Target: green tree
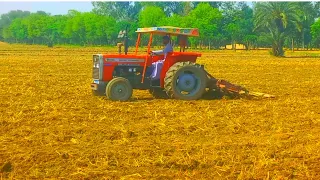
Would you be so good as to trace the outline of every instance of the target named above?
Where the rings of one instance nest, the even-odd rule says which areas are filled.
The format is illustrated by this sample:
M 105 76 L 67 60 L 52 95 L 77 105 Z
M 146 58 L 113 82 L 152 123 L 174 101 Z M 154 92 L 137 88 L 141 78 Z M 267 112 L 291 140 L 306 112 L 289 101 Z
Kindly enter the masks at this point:
M 76 42 L 82 45 L 86 44 L 86 37 L 84 16 L 80 12 L 75 16 L 73 17 L 72 22 L 72 31 L 74 40 L 76 40 Z
M 38 44 L 55 44 L 66 43 L 70 44 L 95 45 L 102 44 L 115 45 L 119 40 L 117 36 L 120 30 L 124 30 L 128 26 L 129 44 L 134 46 L 134 40 L 137 35 L 134 31 L 139 27 L 161 26 L 165 25 L 183 27 L 192 27 L 200 29 L 200 38 L 189 38 L 192 46 L 198 45 L 218 48 L 227 44 L 243 43 L 247 49 L 253 46 L 272 47 L 272 52 L 277 56 L 283 56 L 283 46 L 289 46 L 294 43 L 298 47 L 308 47 L 311 43 L 318 44 L 317 23 L 314 23 L 316 17 L 320 16 L 319 2 L 280 2 L 260 3 L 254 4 L 254 10 L 248 6 L 246 2 L 209 2 L 205 3 L 188 1 L 189 2 L 135 2 L 127 1 L 125 2 L 93 2 L 94 8 L 92 12 L 82 13 L 71 9 L 67 15 L 53 16 L 43 11 L 32 13 L 25 11 L 12 11 L 6 14 L 1 15 L 0 20 L 0 39 L 9 42 L 31 43 Z M 154 37 L 155 43 L 160 42 L 160 38 Z M 141 41 L 146 42 L 144 37 Z M 269 40 L 270 45 L 266 44 Z
M 15 18 L 11 23 L 9 27 L 10 33 L 11 31 L 11 36 L 15 39 L 16 43 L 17 43 L 25 42 L 27 38 L 28 34 L 26 25 L 25 21 L 21 18 Z
M 254 14 L 254 18 L 255 30 L 259 29 L 263 31 L 264 27 L 270 34 L 272 39 L 272 54 L 275 56 L 283 56 L 284 52 L 283 47 L 285 38 L 289 33 L 290 29 L 288 28 L 290 24 L 296 26 L 300 31 L 299 25 L 300 19 L 297 13 L 298 11 L 298 7 L 295 3 L 285 2 L 260 2 L 255 5 Z
M 164 12 L 160 7 L 154 6 L 147 6 L 143 8 L 139 15 L 139 20 L 138 25 L 141 27 L 152 27 L 161 26 L 165 25 L 166 17 L 165 13 Z M 160 40 L 158 36 L 155 36 L 154 39 L 155 44 L 159 44 L 160 42 Z M 142 36 L 142 44 L 146 44 L 148 40 L 147 41 L 146 36 Z
M 141 9 L 141 3 L 139 2 L 124 1 L 122 2 L 102 2 L 96 1 L 98 2 L 92 2 L 93 7 L 94 5 L 93 12 L 98 14 L 100 15 L 104 15 L 114 17 L 117 21 L 128 20 L 136 20 L 138 17 L 139 12 Z
M 316 7 L 311 3 L 313 2 L 297 2 L 298 6 L 300 7 L 298 12 L 300 17 L 300 22 L 301 32 L 297 32 L 300 34 L 303 50 L 305 47 L 305 45 L 310 43 L 312 39 L 311 38 L 310 28 L 313 23 L 315 22 L 315 18 L 317 14 Z
M 86 42 L 86 44 L 91 45 L 89 44 L 94 44 L 95 40 L 98 39 L 97 32 L 97 23 L 95 22 L 99 21 L 100 17 L 97 15 L 92 13 L 86 12 L 87 13 L 82 13 L 81 15 L 83 19 L 84 33 L 84 38 Z
M 84 17 L 81 12 L 76 11 L 74 10 L 70 10 L 67 15 L 68 19 L 63 33 L 65 38 L 67 38 L 68 39 L 70 44 L 79 44 L 83 45 L 86 44 L 86 38 L 84 22 Z
M 232 45 L 232 49 L 236 49 L 235 45 L 236 43 L 240 43 L 244 44 L 247 49 L 249 48 L 250 44 L 252 44 L 255 39 L 255 33 L 251 32 L 253 31 L 253 12 L 251 8 L 244 2 L 223 2 L 219 4 L 219 6 L 223 15 L 222 23 L 219 27 L 219 36 L 223 38 L 222 40 L 223 44 L 220 45 L 226 45 L 230 43 L 230 41 Z
M 174 15 L 172 14 L 177 14 L 182 15 L 183 11 L 184 8 L 183 3 L 179 2 L 173 2 L 175 1 L 169 2 L 165 2 L 165 1 L 163 2 L 141 2 L 141 6 L 144 7 L 149 6 L 153 6 L 160 7 L 165 13 L 167 17 Z
M 216 34 L 218 34 L 218 26 L 221 22 L 222 18 L 222 14 L 221 13 L 217 8 L 213 8 L 209 3 L 201 3 L 194 9 L 193 9 L 187 17 L 186 22 L 186 26 L 195 28 L 199 28 L 200 34 L 200 44 L 208 44 L 210 49 L 212 39 L 213 39 Z
M 319 48 L 320 46 L 320 19 L 318 19 L 311 27 L 311 32 L 313 40 L 314 45 Z
M 28 39 L 32 41 L 33 45 L 35 43 L 43 44 L 46 38 L 45 37 L 44 38 L 47 27 L 48 21 L 52 21 L 50 20 L 49 19 L 49 15 L 45 14 L 42 12 L 38 13 L 33 13 L 31 14 L 27 17 L 25 19 L 27 27 L 28 35 Z
M 7 38 L 9 38 L 10 32 L 9 34 L 8 28 L 12 22 L 14 20 L 18 18 L 22 18 L 26 17 L 30 15 L 30 12 L 28 11 L 14 10 L 0 16 L 0 40 L 4 38 L 4 35 Z M 5 28 L 5 33 L 4 31 Z
M 316 17 L 320 17 L 320 2 L 319 1 L 315 3 Z
M 55 29 L 55 30 L 52 36 L 53 36 L 53 43 L 56 44 L 65 43 L 66 41 L 65 37 L 64 39 L 64 35 L 63 33 L 66 27 L 66 22 L 67 24 L 68 17 L 64 15 L 57 15 L 52 18 L 54 18 L 55 26 L 54 24 L 53 29 Z
M 194 10 L 194 7 L 192 3 L 193 2 L 187 1 L 185 2 L 181 2 L 182 4 L 182 9 L 181 14 L 182 16 L 186 16 L 190 13 L 193 8 Z
M 240 13 L 240 15 L 241 19 L 239 19 L 239 23 L 240 31 L 241 35 L 238 35 L 241 37 L 240 42 L 244 44 L 247 50 L 250 49 L 250 46 L 253 46 L 257 39 L 257 35 L 253 32 L 254 27 L 253 18 L 253 10 L 245 3 L 239 3 Z
M 98 39 L 97 40 L 100 45 L 103 44 L 111 45 L 110 44 L 111 42 L 113 37 L 116 32 L 116 22 L 114 18 L 106 16 L 97 16 L 98 19 L 96 21 L 96 32 L 95 32 Z
M 159 26 L 164 25 L 166 16 L 164 12 L 160 7 L 154 6 L 147 6 L 140 12 L 139 17 L 139 25 L 142 27 L 148 27 Z
M 184 27 L 185 26 L 185 22 L 184 17 L 177 14 L 174 14 L 170 17 L 166 18 L 166 23 L 164 23 L 168 26 L 180 27 Z

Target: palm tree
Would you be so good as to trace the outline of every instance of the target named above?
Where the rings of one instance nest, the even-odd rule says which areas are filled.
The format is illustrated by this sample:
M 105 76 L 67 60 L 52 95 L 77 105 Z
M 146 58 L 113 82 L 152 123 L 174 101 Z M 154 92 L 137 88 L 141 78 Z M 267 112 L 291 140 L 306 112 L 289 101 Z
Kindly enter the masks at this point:
M 311 36 L 310 31 L 311 25 L 315 22 L 315 18 L 317 14 L 317 10 L 313 4 L 312 2 L 297 2 L 300 8 L 301 26 L 301 31 L 300 35 L 302 39 L 302 46 L 303 50 L 305 47 L 305 43 L 307 43 L 311 42 Z M 309 39 L 305 39 L 308 37 L 309 35 Z
M 299 8 L 296 3 L 292 2 L 260 2 L 255 4 L 254 15 L 254 20 L 255 30 L 259 29 L 262 30 L 266 30 L 270 33 L 271 37 L 272 45 L 272 54 L 275 56 L 284 56 L 283 46 L 285 38 L 290 32 L 290 26 L 293 25 L 300 31 L 301 29 L 299 25 L 300 20 L 297 12 Z

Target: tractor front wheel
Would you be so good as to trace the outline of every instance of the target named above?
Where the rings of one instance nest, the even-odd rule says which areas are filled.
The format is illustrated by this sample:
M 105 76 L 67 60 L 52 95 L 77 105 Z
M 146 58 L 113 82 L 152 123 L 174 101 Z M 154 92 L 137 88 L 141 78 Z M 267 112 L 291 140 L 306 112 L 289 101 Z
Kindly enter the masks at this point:
M 184 100 L 196 100 L 201 98 L 204 93 L 206 89 L 207 81 L 207 76 L 205 72 L 201 67 L 199 64 L 196 64 L 192 62 L 178 62 L 176 63 L 170 67 L 166 74 L 164 86 L 167 93 L 170 98 L 172 98 Z
M 110 100 L 117 101 L 126 101 L 130 99 L 132 95 L 133 91 L 133 89 L 130 83 L 127 79 L 120 77 L 118 77 L 113 79 L 107 84 L 106 91 L 106 95 Z

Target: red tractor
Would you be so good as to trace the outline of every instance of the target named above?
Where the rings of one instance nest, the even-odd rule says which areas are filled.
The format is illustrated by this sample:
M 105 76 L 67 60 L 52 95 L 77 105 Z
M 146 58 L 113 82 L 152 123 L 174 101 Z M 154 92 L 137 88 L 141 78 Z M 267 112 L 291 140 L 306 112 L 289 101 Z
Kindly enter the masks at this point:
M 120 49 L 119 54 L 98 54 L 93 56 L 93 82 L 90 87 L 95 95 L 107 96 L 109 99 L 119 101 L 126 101 L 130 99 L 134 89 L 147 90 L 156 98 L 172 98 L 184 100 L 195 100 L 200 99 L 207 90 L 218 90 L 221 92 L 234 93 L 238 94 L 242 92 L 247 93 L 245 89 L 222 80 L 218 80 L 214 78 L 204 70 L 204 66 L 196 63 L 196 59 L 202 55 L 199 53 L 189 52 L 185 52 L 186 41 L 189 36 L 198 37 L 199 33 L 198 29 L 192 28 L 182 28 L 163 26 L 165 27 L 138 28 L 136 32 L 138 33 L 138 38 L 136 42 L 136 49 L 134 54 L 127 55 L 127 47 L 125 47 L 125 53 L 123 56 Z M 178 36 L 180 48 L 181 50 L 168 53 L 165 59 L 160 75 L 160 80 L 151 80 L 150 73 L 152 70 L 152 63 L 164 59 L 164 55 L 153 55 L 150 50 L 154 35 Z M 147 48 L 147 54 L 143 55 L 137 55 L 142 34 L 149 34 L 149 42 Z M 124 45 L 127 46 L 126 40 Z

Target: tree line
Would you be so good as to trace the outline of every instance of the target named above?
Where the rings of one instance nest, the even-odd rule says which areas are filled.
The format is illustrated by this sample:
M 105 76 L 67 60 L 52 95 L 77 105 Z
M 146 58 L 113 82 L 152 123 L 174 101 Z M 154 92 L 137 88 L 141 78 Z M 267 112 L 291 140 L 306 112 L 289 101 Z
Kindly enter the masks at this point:
M 135 32 L 138 27 L 167 26 L 186 27 L 198 28 L 200 32 L 200 38 L 190 38 L 188 45 L 193 48 L 201 48 L 218 49 L 232 43 L 234 49 L 235 44 L 242 44 L 248 49 L 265 47 L 271 48 L 274 56 L 282 56 L 284 53 L 283 47 L 308 49 L 320 47 L 320 2 L 261 2 L 253 3 L 251 8 L 246 2 L 92 2 L 94 9 L 90 12 L 79 12 L 71 9 L 66 15 L 54 15 L 41 11 L 34 13 L 26 11 L 11 11 L 6 14 L 2 14 L 0 20 L 0 40 L 12 43 L 41 44 L 47 44 L 50 46 L 57 44 L 92 45 L 110 45 L 114 46 L 119 41 L 118 36 L 119 31 L 129 27 L 128 35 L 130 38 L 130 44 L 134 45 L 137 35 Z M 147 38 L 141 39 L 145 43 Z M 160 43 L 159 38 L 155 41 Z

